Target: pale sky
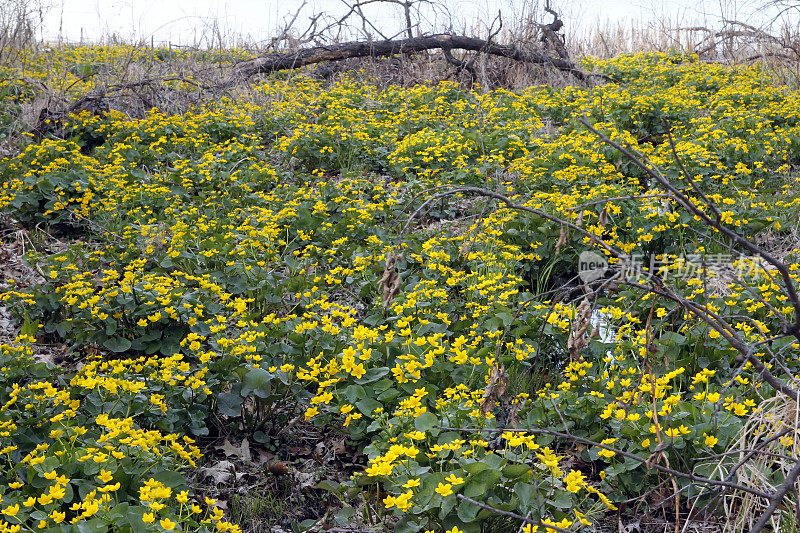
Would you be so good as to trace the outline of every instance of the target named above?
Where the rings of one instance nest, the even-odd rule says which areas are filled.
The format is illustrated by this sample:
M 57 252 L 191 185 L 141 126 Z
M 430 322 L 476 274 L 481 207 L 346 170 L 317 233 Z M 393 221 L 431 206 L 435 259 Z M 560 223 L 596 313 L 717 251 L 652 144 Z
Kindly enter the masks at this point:
M 239 37 L 250 43 L 269 39 L 288 17 L 302 4 L 302 0 L 39 0 L 46 5 L 42 36 L 48 40 L 94 41 L 114 35 L 126 40 L 180 44 L 208 44 L 211 34 L 226 38 Z M 711 23 L 722 11 L 730 18 L 753 20 L 752 10 L 758 2 L 754 0 L 552 0 L 552 4 L 561 12 L 568 29 L 576 29 L 599 22 L 644 23 L 654 19 L 668 19 L 680 25 Z M 535 0 L 438 0 L 448 6 L 456 27 L 464 25 L 471 26 L 478 20 L 490 21 L 501 8 L 507 25 Z M 305 8 L 295 26 L 305 29 L 310 14 L 324 12 L 332 16 L 345 11 L 343 0 L 307 0 Z M 369 15 L 380 29 L 388 34 L 398 29 L 400 10 L 383 4 Z M 447 18 L 441 15 L 430 21 L 441 29 Z

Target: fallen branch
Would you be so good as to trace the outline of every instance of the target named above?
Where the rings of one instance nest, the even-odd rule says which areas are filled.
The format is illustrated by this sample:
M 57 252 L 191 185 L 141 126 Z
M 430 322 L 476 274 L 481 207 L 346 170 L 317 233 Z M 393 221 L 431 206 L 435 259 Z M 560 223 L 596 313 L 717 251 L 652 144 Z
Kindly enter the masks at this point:
M 536 52 L 522 50 L 512 45 L 497 44 L 490 41 L 477 38 L 445 34 L 411 38 L 386 40 L 371 42 L 351 42 L 326 46 L 318 46 L 285 53 L 274 53 L 236 64 L 225 84 L 230 85 L 241 79 L 246 79 L 254 75 L 292 69 L 308 65 L 329 61 L 339 61 L 352 58 L 367 57 L 382 57 L 431 50 L 439 50 L 449 55 L 453 50 L 473 51 L 506 58 L 521 62 L 550 66 L 570 74 L 583 81 L 592 76 L 603 76 L 596 74 L 586 73 L 578 68 L 571 60 L 563 58 L 555 58 Z

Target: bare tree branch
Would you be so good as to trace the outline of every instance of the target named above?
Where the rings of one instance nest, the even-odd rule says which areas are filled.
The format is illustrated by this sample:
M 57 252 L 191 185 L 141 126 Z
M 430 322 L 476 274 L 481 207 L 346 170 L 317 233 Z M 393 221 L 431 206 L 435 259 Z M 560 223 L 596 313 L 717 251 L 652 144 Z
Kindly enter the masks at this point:
M 286 70 L 327 61 L 335 61 L 360 57 L 382 57 L 431 50 L 451 51 L 458 49 L 473 51 L 506 58 L 521 62 L 551 66 L 559 70 L 570 74 L 583 81 L 594 75 L 583 72 L 570 60 L 550 57 L 540 53 L 522 50 L 512 45 L 497 44 L 478 38 L 446 34 L 441 34 L 407 39 L 387 40 L 372 42 L 353 42 L 308 48 L 291 53 L 274 53 L 236 64 L 226 85 L 254 75 Z
M 800 460 L 798 460 L 794 467 L 787 475 L 785 480 L 778 489 L 772 498 L 769 505 L 754 526 L 750 529 L 750 533 L 760 533 L 778 507 L 781 503 L 784 497 L 789 491 L 793 489 L 796 480 L 800 474 Z

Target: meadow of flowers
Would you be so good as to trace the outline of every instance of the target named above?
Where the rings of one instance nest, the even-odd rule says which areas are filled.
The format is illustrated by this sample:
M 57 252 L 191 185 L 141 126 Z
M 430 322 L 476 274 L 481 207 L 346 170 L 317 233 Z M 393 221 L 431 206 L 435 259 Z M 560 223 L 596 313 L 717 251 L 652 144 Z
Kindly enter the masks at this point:
M 722 223 L 741 236 L 774 247 L 796 280 L 800 266 L 797 232 L 800 209 L 800 93 L 776 85 L 756 68 L 707 64 L 689 55 L 644 54 L 584 63 L 612 80 L 592 88 L 534 86 L 523 91 L 465 89 L 450 81 L 399 88 L 359 74 L 326 84 L 302 74 L 265 77 L 244 93 L 202 103 L 179 115 L 153 109 L 140 119 L 117 112 L 72 115 L 61 127 L 62 137 L 29 138 L 0 163 L 0 214 L 40 238 L 24 257 L 38 275 L 36 284 L 3 277 L 2 300 L 16 318 L 19 335 L 0 345 L 0 531 L 239 531 L 212 495 L 190 482 L 216 442 L 227 435 L 247 436 L 255 447 L 272 441 L 275 426 L 336 428 L 367 458 L 360 471 L 342 484 L 325 482 L 339 527 L 351 525 L 372 504 L 383 523 L 397 531 L 531 531 L 582 530 L 632 499 L 664 486 L 684 508 L 707 505 L 714 496 L 697 478 L 720 479 L 740 455 L 723 453 L 739 445 L 747 422 L 776 394 L 718 333 L 676 303 L 634 284 L 610 283 L 587 295 L 575 280 L 580 252 L 609 246 L 631 255 L 657 258 L 659 275 L 684 297 L 725 317 L 748 343 L 783 353 L 780 363 L 756 352 L 785 381 L 800 371 L 798 339 L 778 336 L 795 315 L 779 279 L 672 201 L 646 174 L 578 122 L 583 116 L 608 137 L 635 147 L 679 187 L 698 197 L 688 178 L 719 207 Z M 114 48 L 66 48 L 26 67 L 25 79 L 45 79 L 78 95 L 92 88 L 77 66 L 115 61 Z M 434 194 L 461 185 L 482 187 L 587 230 L 591 238 L 551 220 L 463 193 L 439 199 L 412 219 L 412 212 Z M 765 440 L 780 433 L 779 456 L 798 457 L 800 436 L 778 416 L 761 424 Z M 1 85 L 6 115 L 36 93 L 10 66 Z M 686 260 L 726 253 L 744 275 L 737 281 Z M 37 357 L 42 345 L 65 345 L 69 356 L 59 364 Z M 689 472 L 696 478 L 670 476 L 662 467 Z M 610 334 L 594 334 L 599 315 Z M 680 162 L 676 161 L 666 136 L 669 128 Z M 779 467 L 770 482 L 782 482 Z

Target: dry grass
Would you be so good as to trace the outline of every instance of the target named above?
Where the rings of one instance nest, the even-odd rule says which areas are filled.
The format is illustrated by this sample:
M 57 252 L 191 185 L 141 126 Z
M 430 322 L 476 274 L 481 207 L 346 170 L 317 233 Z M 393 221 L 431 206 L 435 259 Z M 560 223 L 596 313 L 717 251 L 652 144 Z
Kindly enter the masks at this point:
M 632 22 L 625 23 L 599 22 L 586 30 L 567 35 L 567 46 L 574 57 L 592 57 L 607 59 L 623 54 L 658 51 L 667 52 L 697 53 L 702 60 L 735 64 L 759 65 L 778 85 L 800 87 L 800 27 L 786 22 L 768 27 L 751 26 L 747 22 L 721 21 L 709 26 L 699 25 L 678 20 L 660 19 L 646 23 Z
M 35 21 L 36 5 L 24 0 L 5 0 L 0 6 L 0 64 L 12 61 L 18 56 L 21 51 L 36 45 L 36 25 Z
M 775 397 L 764 400 L 759 407 L 755 409 L 721 458 L 714 459 L 714 471 L 711 477 L 728 480 L 743 486 L 767 492 L 771 492 L 781 484 L 797 462 L 800 449 L 800 408 L 797 403 L 779 392 Z M 765 510 L 767 502 L 752 494 L 741 491 L 729 491 L 722 498 L 723 515 L 727 518 L 721 531 L 728 533 L 743 533 L 749 531 Z M 789 496 L 782 507 L 771 518 L 770 525 L 775 532 L 798 531 L 798 523 L 792 498 L 796 499 L 800 481 L 795 481 L 794 496 Z M 703 510 L 693 508 L 693 514 Z M 731 473 L 740 462 L 744 463 Z

